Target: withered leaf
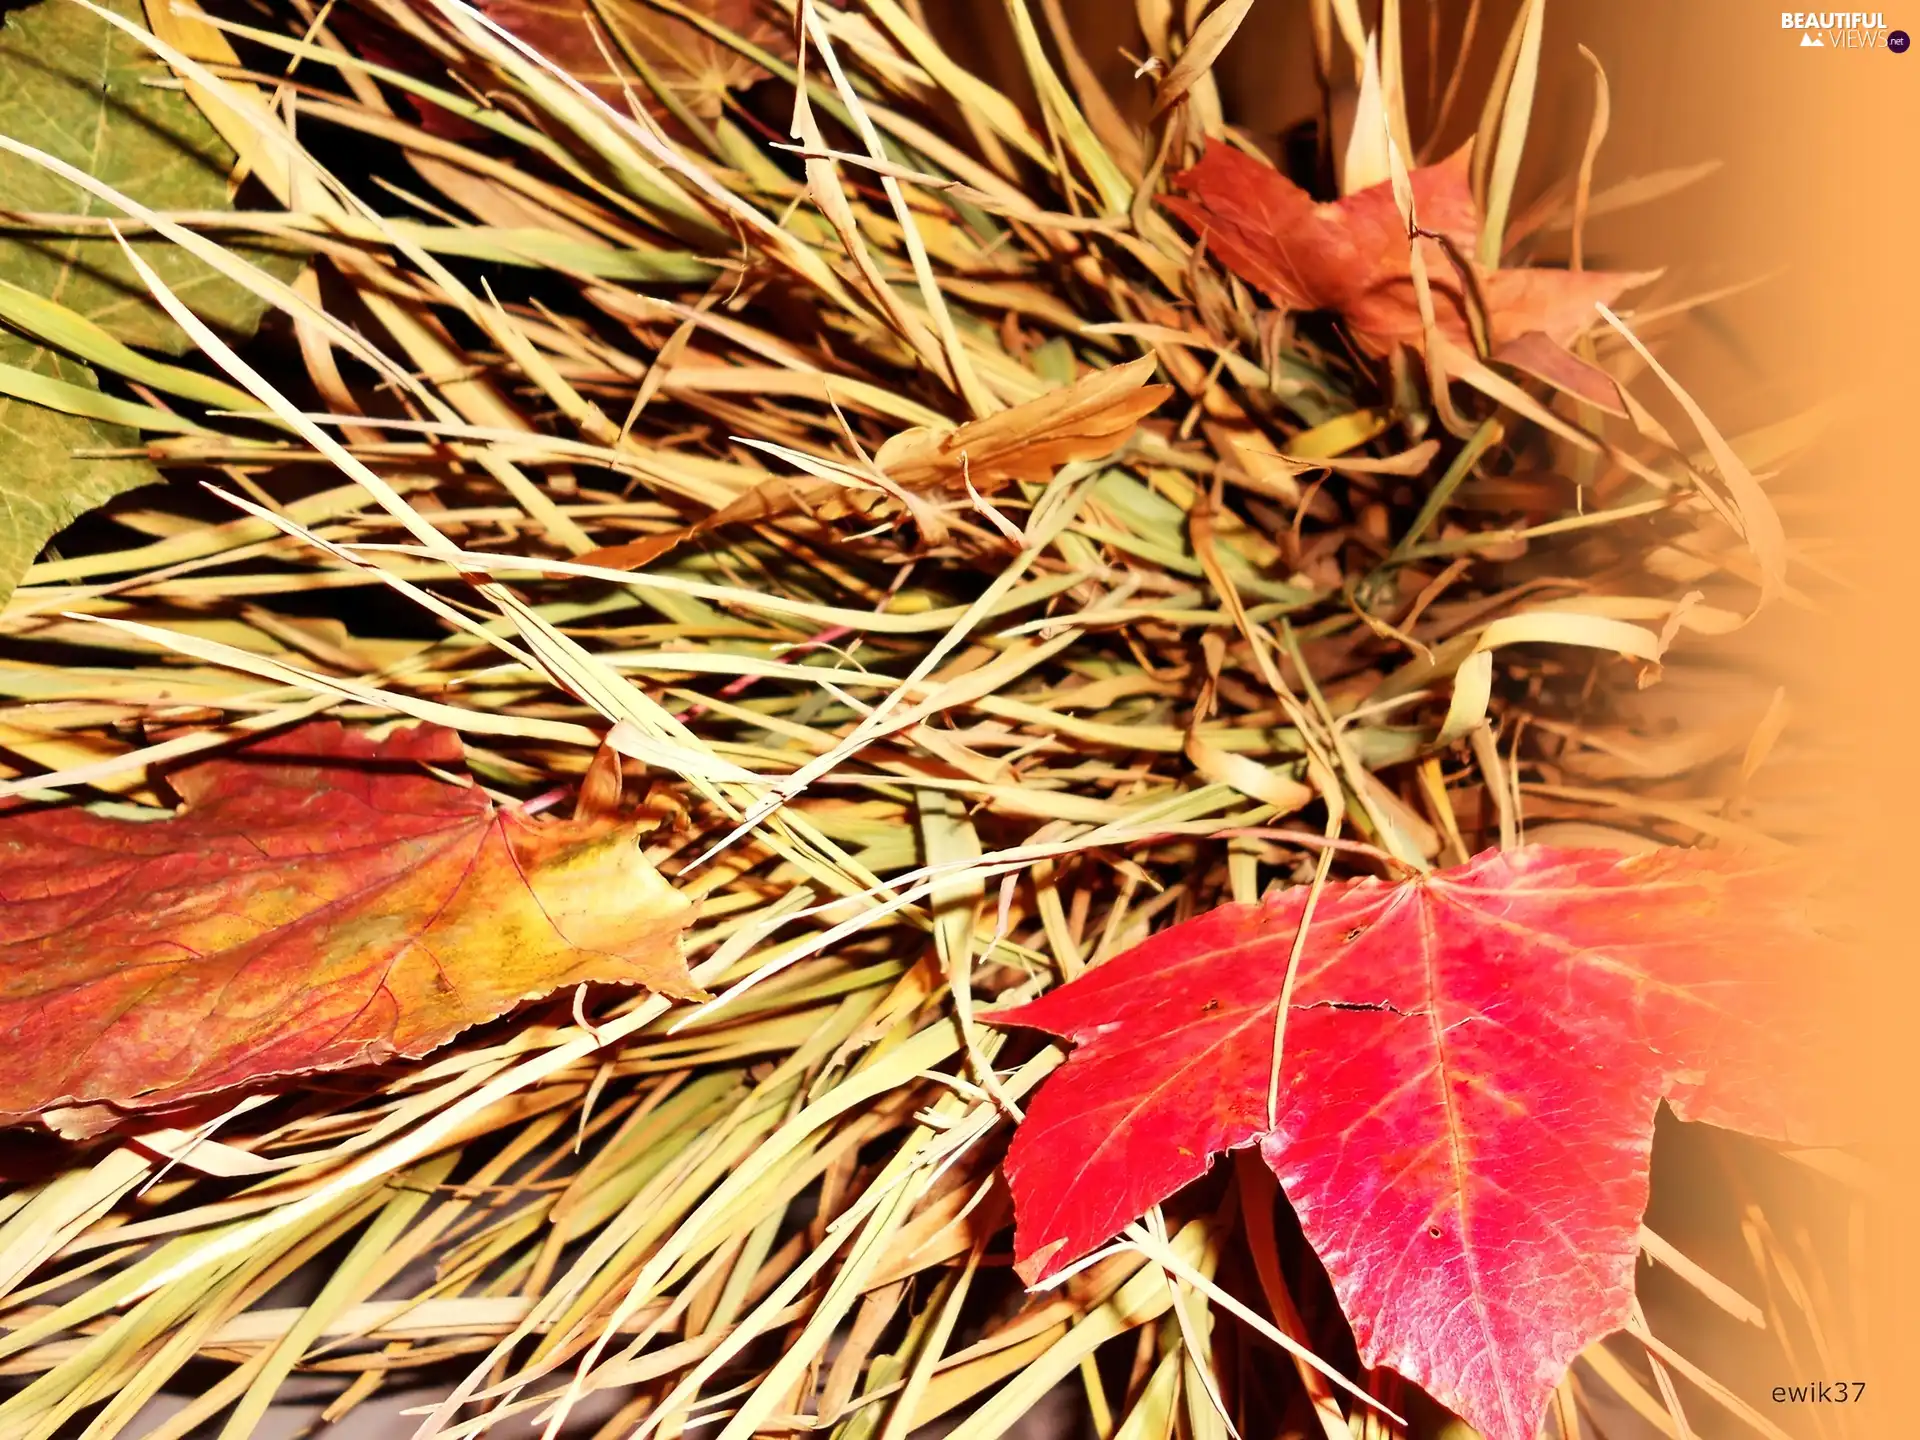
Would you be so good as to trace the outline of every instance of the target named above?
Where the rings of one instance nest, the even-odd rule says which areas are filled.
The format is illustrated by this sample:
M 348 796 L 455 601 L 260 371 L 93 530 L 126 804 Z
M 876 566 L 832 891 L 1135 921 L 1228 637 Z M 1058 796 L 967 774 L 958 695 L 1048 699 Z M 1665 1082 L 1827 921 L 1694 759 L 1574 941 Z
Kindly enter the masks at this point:
M 877 468 L 900 490 L 918 493 L 970 484 L 982 495 L 1015 480 L 1044 482 L 1065 464 L 1105 458 L 1126 442 L 1140 422 L 1173 392 L 1167 384 L 1146 384 L 1157 362 L 1150 356 L 1084 375 L 1071 384 L 994 415 L 945 431 L 918 426 L 889 437 L 874 457 Z M 779 477 L 761 484 L 689 528 L 584 554 L 582 562 L 613 568 L 638 568 L 686 541 L 723 525 L 761 521 L 804 510 L 822 521 L 840 518 L 871 503 L 870 494 L 832 484 Z
M 1196 231 L 1226 267 L 1288 309 L 1338 311 L 1361 347 L 1379 355 L 1398 343 L 1422 349 L 1425 337 L 1411 276 L 1407 231 L 1387 181 L 1358 191 L 1335 202 L 1319 203 L 1277 170 L 1225 144 L 1209 144 L 1198 163 L 1173 179 L 1189 195 L 1164 197 L 1164 205 Z M 1466 265 L 1484 308 L 1493 353 L 1535 331 L 1560 347 L 1596 321 L 1595 303 L 1612 304 L 1624 290 L 1655 278 L 1649 274 L 1528 268 L 1485 270 L 1472 263 L 1481 221 L 1469 184 L 1468 150 L 1464 148 L 1435 165 L 1415 169 L 1409 175 L 1420 230 L 1445 239 L 1419 239 L 1433 295 L 1436 325 L 1451 341 L 1472 348 L 1467 292 L 1459 267 Z
M 426 1054 L 466 1028 L 582 981 L 638 985 L 681 998 L 698 993 L 680 952 L 691 907 L 642 857 L 636 824 L 611 817 L 546 820 L 495 806 L 482 791 L 430 773 L 462 762 L 459 737 L 440 726 L 404 729 L 377 743 L 332 723 L 311 724 L 168 777 L 185 804 L 178 816 L 145 824 L 67 807 L 16 807 L 0 817 L 0 1024 L 11 1058 L 0 1077 L 0 1122 L 153 1109 L 236 1087 Z
M 1167 384 L 1146 385 L 1156 363 L 1151 356 L 1090 373 L 1067 386 L 1010 409 L 945 432 L 917 426 L 890 438 L 875 456 L 876 464 L 894 483 L 913 491 L 968 481 L 983 494 L 1012 480 L 1043 482 L 1064 464 L 1108 457 L 1124 443 L 1138 424 L 1173 392 Z
M 479 0 L 482 11 L 624 113 L 628 94 L 663 119 L 664 108 L 607 30 L 610 21 L 653 74 L 695 114 L 707 120 L 719 116 L 727 92 L 748 87 L 767 75 L 763 68 L 694 25 L 637 0 L 604 0 L 599 12 L 586 0 Z M 790 29 L 774 21 L 756 0 L 692 0 L 690 7 L 738 37 L 772 53 L 792 57 Z

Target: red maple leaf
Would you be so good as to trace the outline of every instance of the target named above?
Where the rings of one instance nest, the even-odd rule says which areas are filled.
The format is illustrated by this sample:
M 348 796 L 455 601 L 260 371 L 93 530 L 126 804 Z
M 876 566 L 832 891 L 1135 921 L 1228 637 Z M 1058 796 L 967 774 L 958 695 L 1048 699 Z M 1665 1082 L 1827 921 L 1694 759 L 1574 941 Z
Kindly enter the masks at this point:
M 1164 196 L 1166 207 L 1193 228 L 1231 271 L 1289 309 L 1338 311 L 1358 344 L 1382 355 L 1397 342 L 1423 349 L 1424 335 L 1411 275 L 1407 232 L 1388 183 L 1382 182 L 1333 202 L 1319 203 L 1279 172 L 1229 145 L 1210 143 L 1197 164 L 1173 178 L 1192 197 Z M 1652 275 L 1534 268 L 1488 270 L 1473 266 L 1494 353 L 1535 333 L 1562 347 L 1596 320 L 1595 303 L 1612 304 L 1625 289 L 1652 279 Z M 1466 147 L 1440 163 L 1410 172 L 1416 220 L 1423 231 L 1447 237 L 1457 257 L 1471 265 L 1482 222 L 1470 189 Z M 1450 339 L 1471 349 L 1471 336 L 1459 269 L 1440 243 L 1423 237 L 1419 242 L 1435 305 L 1436 326 Z
M 1277 1009 L 1308 890 L 1296 886 L 1255 905 L 1228 905 L 1166 931 L 1033 1003 L 983 1018 L 1061 1035 L 1078 1048 L 1038 1092 L 1005 1159 L 1017 1215 L 1016 1262 L 1030 1284 L 1056 1273 L 1207 1170 L 1218 1153 L 1258 1142 L 1329 1274 L 1367 1365 L 1397 1369 L 1495 1440 L 1533 1440 L 1549 1394 L 1577 1352 L 1628 1318 L 1656 1108 L 1773 1138 L 1832 1142 L 1831 1112 L 1813 1101 L 1807 1063 L 1822 1055 L 1819 994 L 1833 985 L 1832 946 L 1802 918 L 1803 884 L 1777 866 L 1732 853 L 1666 849 L 1639 856 L 1540 847 L 1485 853 L 1466 865 L 1395 885 L 1370 879 L 1326 888 L 1306 935 L 1284 1032 L 1275 1124 L 1268 1119 Z
M 0 1124 L 44 1115 L 69 1133 L 98 1128 L 116 1112 L 165 1106 L 244 1084 L 427 1053 L 466 1028 L 554 990 L 583 982 L 633 983 L 680 996 L 696 993 L 678 939 L 692 909 L 640 855 L 637 824 L 613 817 L 550 821 L 495 807 L 482 790 L 438 778 L 424 767 L 460 765 L 460 739 L 437 725 L 405 729 L 378 743 L 325 722 L 306 726 L 168 777 L 187 807 L 177 818 L 148 822 L 98 816 L 78 808 L 23 807 L 0 815 L 0 1028 L 10 1056 L 0 1075 Z

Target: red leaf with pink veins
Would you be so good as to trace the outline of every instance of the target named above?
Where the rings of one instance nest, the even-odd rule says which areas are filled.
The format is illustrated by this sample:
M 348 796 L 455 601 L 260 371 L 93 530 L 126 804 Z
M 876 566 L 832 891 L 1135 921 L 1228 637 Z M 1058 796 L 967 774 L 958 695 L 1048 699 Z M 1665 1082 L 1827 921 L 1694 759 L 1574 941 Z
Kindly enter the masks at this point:
M 1387 182 L 1320 204 L 1275 169 L 1226 144 L 1209 144 L 1198 163 L 1173 179 L 1189 196 L 1164 197 L 1165 206 L 1194 230 L 1228 269 L 1288 309 L 1338 311 L 1358 343 L 1374 354 L 1385 353 L 1396 342 L 1423 349 L 1424 336 L 1412 280 L 1406 230 Z M 1473 268 L 1495 349 L 1537 331 L 1562 347 L 1596 320 L 1595 302 L 1612 304 L 1625 290 L 1654 278 L 1651 274 L 1527 269 L 1486 271 Z M 1410 171 L 1415 216 L 1422 230 L 1447 237 L 1457 257 L 1471 266 L 1482 222 L 1469 187 L 1468 152 L 1464 147 L 1442 162 Z M 1423 237 L 1419 242 L 1435 305 L 1436 325 L 1448 338 L 1470 348 L 1470 333 L 1459 271 L 1441 243 Z
M 982 1019 L 1049 1031 L 1077 1047 L 1037 1093 L 1005 1159 L 1017 1214 L 1016 1262 L 1030 1284 L 1056 1273 L 1207 1170 L 1218 1153 L 1258 1142 L 1328 1272 L 1368 1366 L 1392 1366 L 1494 1440 L 1533 1440 L 1549 1394 L 1579 1350 L 1622 1324 L 1629 1312 L 1656 1108 L 1663 1096 L 1680 1115 L 1779 1139 L 1831 1143 L 1835 1129 L 1810 1072 L 1830 1032 L 1819 997 L 1832 991 L 1835 949 L 1802 917 L 1803 883 L 1777 866 L 1732 853 L 1666 849 L 1627 859 L 1610 852 L 1537 847 L 1484 854 L 1463 866 L 1394 885 L 1370 879 L 1326 888 L 1306 938 L 1284 1033 L 1277 1125 L 1267 1117 L 1277 1007 L 1308 890 L 1296 886 L 1255 905 L 1228 905 L 1169 930 L 1032 1003 Z
M 462 763 L 459 737 L 435 725 L 402 730 L 377 743 L 328 722 L 302 727 L 168 777 L 186 806 L 177 817 L 146 822 L 104 817 L 71 807 L 0 810 L 0 1027 L 10 1058 L 0 1073 L 0 1124 L 42 1116 L 70 1133 L 99 1128 L 117 1113 L 176 1104 L 236 1086 L 420 1055 L 523 1002 L 581 982 L 636 983 L 678 997 L 696 993 L 679 941 L 692 910 L 639 852 L 640 825 L 614 817 L 554 821 L 496 807 L 481 790 L 430 773 Z

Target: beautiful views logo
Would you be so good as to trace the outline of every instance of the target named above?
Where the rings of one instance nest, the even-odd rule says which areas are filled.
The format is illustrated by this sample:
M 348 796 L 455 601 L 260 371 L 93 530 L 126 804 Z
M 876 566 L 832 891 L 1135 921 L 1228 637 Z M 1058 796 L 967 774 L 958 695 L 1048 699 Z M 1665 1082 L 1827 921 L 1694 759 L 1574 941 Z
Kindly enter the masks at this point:
M 1859 50 L 1885 49 L 1898 53 L 1906 48 L 1906 32 L 1889 30 L 1881 12 L 1781 12 L 1781 29 L 1801 31 L 1800 48 Z

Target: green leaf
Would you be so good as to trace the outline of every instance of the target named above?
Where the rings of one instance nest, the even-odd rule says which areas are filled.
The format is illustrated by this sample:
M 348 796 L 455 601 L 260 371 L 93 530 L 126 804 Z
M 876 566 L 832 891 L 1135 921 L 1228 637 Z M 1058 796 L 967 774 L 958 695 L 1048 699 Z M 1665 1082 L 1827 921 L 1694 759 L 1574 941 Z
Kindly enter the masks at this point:
M 47 540 L 85 513 L 124 491 L 161 480 L 158 470 L 145 459 L 95 459 L 76 456 L 74 451 L 132 445 L 136 434 L 125 427 L 62 413 L 0 394 L 0 608 L 5 605 L 20 577 Z M 0 361 L 88 389 L 98 389 L 92 371 L 84 365 L 6 334 L 0 334 Z
M 10 15 L 0 33 L 0 131 L 79 168 L 149 206 L 166 211 L 227 210 L 233 154 L 159 61 L 134 38 L 67 0 L 41 0 Z M 47 217 L 41 229 L 0 229 L 0 279 L 65 308 L 121 343 L 176 354 L 192 348 L 188 337 L 149 296 L 113 237 L 100 228 L 77 228 L 71 221 L 115 216 L 113 208 L 21 156 L 0 153 L 0 190 L 10 216 Z M 42 407 L 15 395 L 0 396 L 0 607 L 44 543 L 71 521 L 121 492 L 160 480 L 159 470 L 144 459 L 102 460 L 74 452 L 131 446 L 137 433 L 125 425 Z M 257 296 L 164 240 L 141 239 L 134 246 L 176 292 L 213 326 L 235 336 L 252 332 L 266 306 Z M 87 364 L 0 326 L 0 363 L 84 390 L 99 389 Z M 138 22 L 137 0 L 103 0 L 107 8 Z
M 153 208 L 165 211 L 230 210 L 229 177 L 235 157 L 162 63 L 133 37 L 66 0 L 41 0 L 11 15 L 0 33 L 0 131 L 50 153 Z M 0 234 L 0 278 L 63 304 L 127 344 L 179 354 L 191 347 L 187 336 L 152 300 L 110 234 L 63 235 L 53 226 L 48 231 Z M 180 297 L 217 330 L 245 335 L 256 325 L 266 304 L 254 294 L 162 239 L 143 239 L 134 247 Z M 117 219 L 115 208 L 22 157 L 0 154 L 0 189 L 13 213 Z M 104 7 L 142 24 L 138 0 L 105 0 Z

